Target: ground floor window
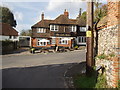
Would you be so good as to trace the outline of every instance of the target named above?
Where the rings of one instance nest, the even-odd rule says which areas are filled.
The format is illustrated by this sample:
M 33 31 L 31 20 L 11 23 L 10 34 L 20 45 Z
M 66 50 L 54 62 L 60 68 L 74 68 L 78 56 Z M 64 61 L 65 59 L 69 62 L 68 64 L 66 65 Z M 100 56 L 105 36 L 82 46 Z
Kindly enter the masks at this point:
M 68 39 L 60 38 L 59 43 L 60 44 L 68 44 Z
M 86 43 L 86 37 L 84 36 L 80 36 L 82 37 L 78 37 L 78 42 L 81 43 Z
M 56 44 L 56 38 L 52 38 L 52 44 Z
M 49 40 L 45 39 L 38 39 L 37 41 L 37 45 L 40 46 L 46 46 L 47 44 L 48 42 L 49 44 Z

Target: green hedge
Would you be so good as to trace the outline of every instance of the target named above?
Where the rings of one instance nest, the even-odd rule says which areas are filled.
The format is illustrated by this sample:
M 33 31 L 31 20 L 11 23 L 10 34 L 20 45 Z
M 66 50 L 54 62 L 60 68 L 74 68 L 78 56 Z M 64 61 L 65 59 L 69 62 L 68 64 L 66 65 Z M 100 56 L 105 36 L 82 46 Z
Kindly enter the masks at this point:
M 4 40 L 6 41 L 0 41 L 0 42 L 2 45 L 1 44 L 2 48 L 1 46 L 2 50 L 2 54 L 5 54 L 10 52 L 16 49 L 17 49 L 17 43 L 19 42 L 15 42 L 8 40 Z

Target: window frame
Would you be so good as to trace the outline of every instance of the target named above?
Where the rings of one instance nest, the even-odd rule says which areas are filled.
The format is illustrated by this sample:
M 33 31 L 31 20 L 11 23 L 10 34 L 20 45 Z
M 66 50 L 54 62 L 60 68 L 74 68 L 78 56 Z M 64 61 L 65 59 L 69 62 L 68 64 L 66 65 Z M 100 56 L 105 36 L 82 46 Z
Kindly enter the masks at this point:
M 46 33 L 46 28 L 37 28 L 37 33 Z
M 78 43 L 86 43 L 86 37 L 85 36 L 82 36 L 78 37 Z
M 68 45 L 68 40 L 65 40 L 62 38 L 59 39 L 59 44 Z M 63 43 L 63 41 L 64 41 L 64 42 Z M 66 42 L 66 43 L 65 44 L 65 42 Z
M 51 44 L 53 44 L 53 45 L 56 44 L 56 38 L 52 38 Z M 54 39 L 54 43 L 53 42 Z
M 49 43 L 47 42 L 43 42 L 39 41 L 43 39 L 41 39 L 37 39 L 37 46 L 45 46 Z
M 59 31 L 59 25 L 50 25 L 50 31 Z
M 76 25 L 72 25 L 71 27 L 70 25 L 70 31 L 72 32 L 76 32 L 77 30 L 77 26 Z
M 80 32 L 86 32 L 86 27 L 81 27 L 79 27 Z M 82 28 L 83 28 L 85 29 L 83 30 Z

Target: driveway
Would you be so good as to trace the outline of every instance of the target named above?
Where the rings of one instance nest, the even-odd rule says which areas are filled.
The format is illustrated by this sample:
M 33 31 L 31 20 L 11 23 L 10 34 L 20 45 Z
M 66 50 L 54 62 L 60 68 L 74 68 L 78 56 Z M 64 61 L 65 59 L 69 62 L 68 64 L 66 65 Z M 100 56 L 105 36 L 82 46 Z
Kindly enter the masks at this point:
M 64 79 L 64 74 L 67 69 L 73 65 L 80 62 L 85 61 L 85 51 L 79 51 L 79 50 L 77 51 L 68 52 L 62 53 L 57 53 L 41 54 L 25 55 L 7 56 L 3 56 L 2 59 L 2 75 L 3 75 L 2 79 L 3 88 L 67 88 L 67 86 Z

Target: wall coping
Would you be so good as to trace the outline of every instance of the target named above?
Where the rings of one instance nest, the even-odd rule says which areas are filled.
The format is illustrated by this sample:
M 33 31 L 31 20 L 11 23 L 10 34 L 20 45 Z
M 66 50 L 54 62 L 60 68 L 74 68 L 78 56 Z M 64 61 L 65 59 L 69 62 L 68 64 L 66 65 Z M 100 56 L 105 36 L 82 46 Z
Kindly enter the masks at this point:
M 113 25 L 115 26 L 110 26 L 99 30 L 99 31 L 109 29 L 116 28 L 117 27 L 118 29 L 118 25 Z

